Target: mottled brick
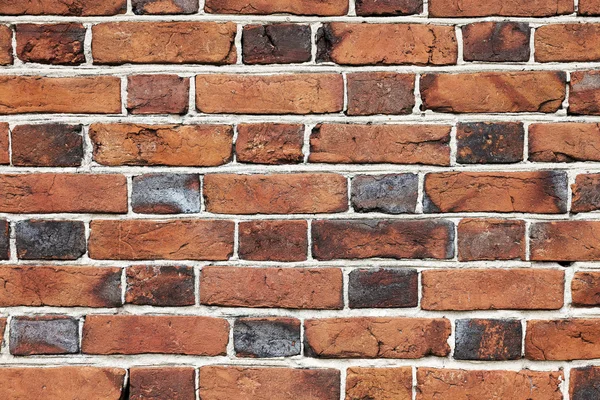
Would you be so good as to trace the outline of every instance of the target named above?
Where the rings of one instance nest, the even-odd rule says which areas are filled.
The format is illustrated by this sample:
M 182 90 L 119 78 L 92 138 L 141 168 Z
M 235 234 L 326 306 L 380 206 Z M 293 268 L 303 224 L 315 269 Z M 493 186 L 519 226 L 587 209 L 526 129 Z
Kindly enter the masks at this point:
M 526 229 L 524 221 L 503 220 L 495 219 L 462 219 L 458 226 L 458 257 L 460 261 L 466 261 L 489 260 L 489 261 L 500 260 L 525 259 L 525 233 Z
M 12 46 L 12 41 L 13 35 L 12 30 L 9 26 L 5 25 L 0 25 L 0 65 L 11 65 L 14 61 Z
M 236 320 L 234 325 L 233 332 L 234 347 L 237 357 L 244 357 L 267 358 L 278 357 L 287 357 L 299 355 L 301 350 L 300 329 L 300 320 L 289 318 L 242 318 Z
M 231 14 L 256 14 L 260 15 L 285 13 L 297 15 L 309 15 L 328 16 L 345 15 L 348 11 L 348 2 L 344 0 L 304 0 L 300 1 L 294 0 L 206 0 L 205 11 L 208 13 Z
M 242 163 L 263 164 L 293 164 L 302 162 L 304 158 L 303 150 L 304 136 L 304 126 L 296 124 L 287 124 L 264 123 L 260 124 L 238 124 L 238 134 L 235 146 L 237 161 Z
M 357 15 L 362 16 L 392 16 L 418 14 L 423 11 L 423 0 L 356 0 L 355 6 Z
M 530 125 L 528 138 L 529 144 L 529 160 L 536 162 L 565 162 L 588 161 L 600 161 L 600 154 L 597 150 L 600 146 L 600 125 L 591 123 L 576 123 L 568 122 L 566 123 L 557 123 L 535 124 Z
M 585 366 L 587 367 L 574 368 L 570 370 L 569 395 L 571 400 L 591 400 L 596 398 L 600 398 L 600 367 L 592 366 Z
M 527 320 L 525 344 L 525 355 L 527 359 L 539 361 L 554 360 L 564 361 L 577 360 L 588 360 L 600 358 L 600 319 L 586 318 L 571 318 L 567 319 L 545 320 Z
M 162 366 L 160 367 L 132 367 L 129 371 L 129 400 L 189 400 L 195 398 L 195 370 L 191 367 L 186 367 Z
M 258 261 L 280 261 L 284 262 L 301 261 L 306 260 L 308 247 L 307 225 L 307 221 L 270 221 L 255 221 L 241 222 L 239 225 L 239 256 L 241 259 Z
M 538 0 L 501 2 L 503 1 L 492 1 L 482 2 L 478 0 L 429 0 L 429 17 L 475 17 L 498 16 L 523 17 L 547 17 L 566 14 L 570 14 L 574 12 L 574 4 L 572 0 Z
M 301 63 L 310 61 L 312 57 L 311 40 L 311 29 L 309 25 L 291 24 L 271 24 L 269 25 L 245 25 L 243 29 L 242 41 L 243 51 L 243 62 L 246 64 L 276 64 Z
M 10 132 L 9 128 L 9 124 L 7 123 L 0 122 L 0 165 L 6 165 L 10 164 L 10 160 L 9 147 L 10 147 L 9 140 Z
M 454 255 L 454 226 L 451 221 L 440 220 L 436 221 L 428 220 L 319 220 L 312 223 L 312 235 L 313 243 L 312 248 L 313 256 L 318 260 L 381 258 L 392 258 L 397 259 L 410 258 L 451 259 Z
M 389 174 L 387 175 L 359 175 L 352 179 L 351 201 L 354 209 L 358 212 L 380 212 L 392 214 L 414 213 L 416 208 L 418 195 L 418 176 L 415 174 Z
M 459 123 L 457 126 L 457 162 L 464 164 L 478 164 L 483 163 L 487 164 L 516 163 L 523 160 L 524 146 L 524 128 L 522 123 L 487 123 L 484 122 L 480 123 Z
M 201 207 L 200 202 L 200 184 L 199 175 L 193 174 L 147 174 L 133 177 L 132 184 L 132 192 L 131 199 L 133 211 L 137 213 L 146 214 L 163 214 L 196 213 L 200 212 Z
M 132 0 L 132 4 L 133 12 L 137 15 L 143 15 L 150 14 L 154 15 L 183 14 L 194 14 L 198 12 L 199 8 L 199 0 Z
M 126 11 L 127 0 L 98 0 L 92 1 L 70 0 L 8 0 L 0 3 L 0 15 L 49 15 L 72 16 L 108 16 L 120 14 L 124 14 Z
M 600 209 L 600 174 L 585 174 L 581 175 L 577 175 L 575 184 L 571 185 L 572 191 L 572 201 L 571 212 L 575 213 L 582 212 L 588 212 Z
M 177 75 L 136 75 L 128 77 L 128 98 L 127 109 L 132 114 L 178 114 L 182 115 L 188 113 L 189 99 L 189 78 L 183 78 Z
M 600 50 L 597 45 L 600 40 L 600 24 L 586 23 L 572 23 L 570 24 L 550 24 L 538 27 L 535 33 L 535 61 L 540 62 L 592 62 L 600 60 Z
M 0 260 L 8 260 L 10 257 L 10 245 L 9 241 L 10 237 L 10 225 L 8 221 L 0 219 Z
M 347 115 L 365 115 L 388 114 L 402 115 L 411 114 L 415 104 L 414 88 L 415 84 L 415 76 L 410 74 L 401 74 L 390 72 L 369 72 L 365 73 L 353 73 L 347 75 L 348 106 Z
M 524 62 L 529 60 L 530 56 L 530 31 L 528 23 L 510 22 L 482 22 L 467 25 L 462 28 L 463 38 L 464 44 L 463 57 L 465 61 L 504 62 Z
M 34 317 L 15 317 L 11 320 L 10 327 L 10 354 L 20 356 L 52 354 L 74 354 L 79 352 L 79 321 L 75 318 L 59 316 L 38 316 Z
M 346 378 L 346 400 L 412 400 L 412 367 L 386 368 L 351 367 L 347 369 Z
M 86 30 L 83 24 L 70 23 L 48 25 L 46 24 L 16 24 L 17 57 L 24 62 L 59 65 L 79 65 L 85 62 L 84 45 Z
M 576 307 L 595 307 L 600 306 L 600 273 L 592 271 L 580 271 L 575 273 L 571 282 L 571 287 L 572 305 Z
M 406 270 L 402 269 L 382 268 L 377 269 L 358 269 L 354 270 L 349 274 L 348 291 L 349 308 L 395 308 L 416 307 L 418 304 L 418 274 L 416 270 L 412 269 Z
M 85 254 L 86 250 L 85 224 L 81 221 L 67 221 L 29 220 L 16 223 L 16 239 L 17 255 L 19 259 L 32 260 L 74 260 L 79 258 Z
M 589 221 L 579 220 L 577 221 L 566 221 L 536 222 L 531 224 L 530 231 L 530 259 L 534 261 L 593 261 L 600 260 L 600 221 Z
M 522 328 L 520 320 L 465 319 L 456 320 L 455 343 L 454 358 L 462 360 L 472 360 L 491 361 L 514 360 L 521 358 L 522 336 Z
M 21 125 L 15 126 L 12 130 L 11 140 L 12 150 L 12 165 L 19 166 L 64 167 L 76 167 L 81 165 L 83 157 L 83 148 L 82 125 L 46 124 L 41 125 Z
M 164 306 L 189 306 L 195 304 L 195 275 L 192 267 L 178 266 L 146 266 L 140 265 L 127 268 L 126 273 L 126 277 L 127 287 L 125 297 L 126 303 L 141 305 Z
M 594 71 L 575 71 L 571 73 L 569 103 L 568 113 L 575 115 L 600 115 L 600 70 Z

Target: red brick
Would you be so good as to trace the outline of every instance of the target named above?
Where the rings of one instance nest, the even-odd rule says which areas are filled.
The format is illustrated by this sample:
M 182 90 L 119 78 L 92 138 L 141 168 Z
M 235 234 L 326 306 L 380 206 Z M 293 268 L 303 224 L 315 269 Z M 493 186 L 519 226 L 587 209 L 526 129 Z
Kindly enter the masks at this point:
M 7 123 L 0 122 L 0 165 L 6 165 L 10 164 L 9 143 L 9 134 L 10 136 L 9 128 L 9 124 Z
M 424 210 L 429 213 L 468 212 L 497 212 L 510 213 L 521 212 L 554 214 L 565 213 L 567 206 L 567 177 L 564 171 L 535 171 L 533 172 L 453 172 L 431 173 L 426 175 L 424 186 L 425 193 L 424 204 Z
M 600 15 L 600 0 L 580 0 L 578 8 L 578 15 L 591 16 Z
M 52 77 L 30 76 L 13 76 L 5 75 L 0 77 L 0 114 L 42 113 L 111 114 L 121 114 L 121 80 L 117 77 L 102 76 L 84 77 Z M 19 96 L 14 96 L 14 93 L 19 93 Z
M 20 60 L 27 62 L 60 65 L 79 65 L 85 62 L 84 45 L 86 30 L 83 24 L 71 23 L 44 25 L 36 24 L 20 24 L 16 25 L 17 54 Z
M 451 351 L 447 341 L 451 331 L 450 321 L 445 319 L 368 317 L 356 318 L 309 319 L 305 321 L 305 352 L 312 357 L 327 358 L 374 358 L 415 359 L 430 356 L 446 357 Z
M 223 214 L 292 214 L 315 213 L 333 213 L 346 211 L 348 207 L 347 179 L 341 175 L 326 173 L 298 173 L 296 174 L 251 175 L 219 174 L 209 174 L 204 177 L 204 188 L 203 192 L 206 203 L 206 208 L 209 212 Z
M 600 306 L 600 273 L 591 271 L 587 272 L 580 271 L 575 273 L 571 282 L 572 305 L 576 307 L 595 307 Z
M 566 14 L 570 14 L 574 12 L 574 4 L 572 0 L 541 0 L 519 1 L 502 2 L 498 1 L 490 1 L 483 3 L 478 0 L 430 0 L 429 5 L 429 13 L 430 17 L 474 17 L 497 16 L 528 17 L 546 17 Z
M 351 367 L 347 369 L 346 382 L 346 400 L 412 400 L 412 385 L 413 383 L 411 367 L 388 368 L 377 368 Z
M 79 366 L 45 367 L 6 367 L 0 368 L 0 398 L 9 399 L 35 399 L 54 400 L 79 399 L 118 400 L 122 398 L 126 370 L 118 368 Z
M 315 258 L 321 260 L 345 259 L 388 258 L 400 259 L 405 258 L 419 259 L 417 258 L 448 259 L 454 256 L 453 242 L 454 238 L 454 227 L 451 222 L 443 220 L 434 221 L 429 220 L 322 220 L 313 222 L 312 227 L 313 246 L 312 251 Z
M 277 368 L 241 367 L 209 366 L 200 367 L 200 382 L 199 395 L 202 400 L 222 400 L 241 399 L 264 400 L 338 400 L 340 396 L 340 374 L 338 369 L 299 369 Z
M 462 219 L 458 226 L 458 257 L 460 261 L 495 260 L 509 260 L 516 259 L 525 260 L 525 221 L 520 221 L 489 219 Z
M 374 24 L 334 22 L 325 24 L 319 31 L 317 42 L 318 47 L 317 62 L 332 62 L 345 65 L 397 65 L 401 64 L 418 65 L 451 65 L 457 63 L 458 48 L 454 28 L 450 26 L 446 26 L 423 24 Z
M 87 1 L 83 2 L 79 0 L 8 0 L 0 3 L 0 15 L 50 15 L 73 16 L 105 16 L 121 14 L 125 14 L 127 6 L 127 0 L 103 0 Z
M 600 125 L 595 124 L 577 123 L 565 123 L 533 124 L 529 126 L 529 160 L 537 162 L 565 162 L 588 161 L 600 161 L 600 153 L 595 149 L 600 148 Z
M 576 213 L 594 211 L 600 209 L 600 174 L 585 174 L 583 175 L 577 175 L 575 184 L 571 185 L 572 191 L 572 203 L 571 212 Z
M 421 95 L 423 102 L 422 109 L 448 113 L 503 113 L 530 112 L 553 113 L 560 109 L 566 93 L 566 76 L 564 72 L 542 71 L 528 71 L 526 72 L 491 72 L 439 74 L 426 74 L 421 76 Z
M 242 124 L 238 125 L 238 134 L 236 142 L 236 154 L 238 162 L 257 164 L 291 164 L 303 162 L 304 156 L 303 152 L 304 132 L 304 126 L 296 124 L 285 124 L 264 123 L 260 124 Z
M 542 26 L 536 29 L 535 36 L 535 60 L 538 62 L 591 62 L 600 60 L 600 50 L 596 44 L 600 41 L 600 24 L 553 24 Z
M 194 14 L 198 12 L 199 8 L 199 0 L 132 0 L 132 4 L 133 12 L 137 15 L 156 14 L 160 15 L 171 14 Z
M 463 57 L 465 61 L 504 62 L 524 62 L 529 60 L 530 56 L 530 33 L 529 24 L 525 23 L 511 22 L 483 22 L 466 25 L 462 29 L 464 44 L 464 52 Z
M 132 367 L 129 374 L 130 386 L 129 400 L 145 400 L 152 399 L 187 400 L 195 398 L 195 372 L 194 368 L 188 367 Z
M 189 306 L 195 304 L 195 275 L 192 267 L 176 266 L 147 266 L 140 265 L 127 268 L 126 273 L 127 288 L 125 296 L 125 301 L 132 304 L 141 305 L 164 306 Z
M 239 225 L 239 256 L 241 259 L 258 261 L 280 261 L 284 262 L 301 261 L 306 260 L 308 247 L 307 225 L 306 221 L 270 221 L 255 221 L 241 222 Z
M 111 22 L 98 24 L 92 27 L 92 54 L 95 64 L 155 63 L 190 64 L 231 64 L 236 62 L 236 49 L 234 41 L 236 32 L 236 24 L 232 23 L 200 22 Z
M 423 0 L 356 0 L 356 12 L 358 16 L 388 16 L 420 14 L 423 10 Z
M 200 285 L 200 300 L 201 304 L 232 307 L 271 308 L 310 309 L 339 309 L 343 307 L 342 294 L 342 275 L 341 270 L 333 268 L 280 268 L 204 267 L 201 274 Z
M 137 75 L 128 77 L 128 102 L 127 109 L 132 114 L 186 114 L 188 110 L 189 100 L 189 79 L 180 77 L 176 75 Z
M 570 87 L 569 106 L 568 113 L 575 115 L 600 115 L 600 71 L 576 71 L 571 73 Z
M 121 305 L 121 268 L 111 267 L 65 266 L 26 266 L 0 266 L 0 281 L 5 282 L 5 290 L 0 291 L 0 306 L 4 307 L 27 306 L 32 307 L 43 306 L 66 307 L 117 307 Z
M 229 336 L 229 324 L 226 320 L 217 318 L 193 316 L 108 315 L 87 315 L 83 327 L 82 352 L 86 354 L 145 354 L 175 354 L 209 356 L 225 355 Z
M 11 137 L 12 153 L 12 163 L 16 166 L 68 167 L 76 167 L 80 166 L 83 159 L 83 148 L 82 125 L 46 124 L 41 125 L 19 125 L 13 128 Z
M 286 13 L 298 15 L 309 15 L 328 16 L 345 15 L 348 11 L 348 2 L 345 0 L 250 0 L 206 0 L 205 11 L 209 13 L 234 14 L 273 14 Z
M 344 92 L 344 86 L 342 74 L 307 73 L 300 74 L 258 75 L 226 74 L 196 75 L 196 103 L 198 111 L 209 114 L 229 113 L 234 114 L 316 114 L 342 112 Z
M 24 174 L 0 175 L 0 212 L 17 213 L 127 213 L 127 186 L 125 176 L 112 174 L 63 174 L 45 173 L 43 174 Z
M 561 320 L 527 320 L 527 332 L 525 342 L 525 355 L 528 360 L 584 360 L 600 358 L 600 319 L 563 319 Z
M 169 166 L 218 166 L 229 162 L 232 158 L 233 128 L 227 125 L 144 125 L 122 124 L 91 124 L 89 132 L 94 148 L 94 161 L 103 165 L 114 166 L 125 165 L 148 166 L 164 165 Z
M 151 220 L 96 220 L 91 222 L 88 249 L 90 257 L 95 259 L 140 260 L 167 259 L 172 260 L 227 260 L 233 252 L 234 223 L 230 221 L 218 220 L 188 220 L 159 221 Z
M 470 399 L 519 400 L 562 400 L 561 384 L 564 379 L 562 371 L 553 372 L 524 370 L 518 371 L 484 370 L 469 370 L 422 368 L 417 369 L 417 400 L 428 400 L 435 399 L 442 392 L 447 399 Z
M 422 294 L 421 307 L 426 310 L 491 310 L 496 309 L 537 310 L 559 310 L 563 305 L 564 279 L 564 272 L 559 270 L 543 269 L 466 269 L 462 270 L 438 270 L 422 271 Z
M 415 83 L 415 76 L 410 74 L 401 74 L 390 72 L 373 72 L 369 73 L 353 73 L 347 75 L 348 95 L 348 115 L 403 114 L 411 114 L 415 103 L 414 89 Z
M 0 25 L 0 65 L 7 65 L 12 64 L 14 60 L 12 46 L 12 39 L 13 35 L 12 31 L 10 27 L 5 25 Z M 0 3 L 0 7 L 2 6 Z
M 450 151 L 449 144 L 451 127 L 442 125 L 374 125 L 336 124 L 319 124 L 314 128 L 310 141 L 310 151 L 309 162 L 316 163 L 352 163 L 361 164 L 380 163 L 441 165 L 446 166 L 450 164 Z
M 593 261 L 600 260 L 600 221 L 588 221 L 578 220 L 576 221 L 564 221 L 542 222 L 533 223 L 530 228 L 530 259 L 534 261 Z

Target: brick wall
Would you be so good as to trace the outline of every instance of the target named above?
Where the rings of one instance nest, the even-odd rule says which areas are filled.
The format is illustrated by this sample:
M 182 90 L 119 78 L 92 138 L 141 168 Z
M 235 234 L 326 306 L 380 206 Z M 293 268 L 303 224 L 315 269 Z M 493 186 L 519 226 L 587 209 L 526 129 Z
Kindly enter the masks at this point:
M 403 400 L 407 399 L 588 400 L 600 397 L 600 217 L 600 0 L 0 0 L 0 330 L 4 336 L 0 353 L 0 399 Z

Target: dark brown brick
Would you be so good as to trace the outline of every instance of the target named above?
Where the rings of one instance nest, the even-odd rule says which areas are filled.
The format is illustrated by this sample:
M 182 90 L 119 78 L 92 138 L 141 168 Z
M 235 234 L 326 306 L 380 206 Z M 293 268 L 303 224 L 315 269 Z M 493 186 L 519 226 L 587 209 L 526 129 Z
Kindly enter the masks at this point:
M 516 22 L 482 22 L 467 25 L 462 28 L 464 45 L 464 52 L 463 56 L 465 61 L 506 62 L 524 62 L 529 60 L 530 54 L 530 33 L 529 24 Z
M 238 125 L 238 135 L 235 147 L 238 162 L 257 164 L 292 164 L 302 162 L 304 157 L 302 149 L 304 138 L 304 126 L 296 124 L 285 124 L 263 123 L 261 124 L 242 124 Z
M 352 184 L 351 199 L 353 208 L 358 212 L 380 212 L 392 214 L 414 213 L 417 204 L 418 192 L 418 176 L 415 174 L 400 174 L 396 175 L 391 174 L 387 175 L 359 175 L 352 179 Z
M 600 306 L 600 273 L 593 271 L 584 272 L 583 270 L 575 273 L 571 283 L 572 305 L 576 307 L 595 307 Z
M 107 16 L 120 14 L 124 14 L 127 9 L 127 0 L 100 0 L 92 1 L 70 0 L 11 0 L 0 2 L 0 15 L 49 15 L 72 16 Z
M 356 0 L 355 6 L 356 8 L 356 14 L 360 16 L 385 16 L 408 15 L 421 13 L 423 10 L 423 0 Z
M 600 367 L 594 366 L 588 366 L 584 367 L 571 369 L 570 376 L 569 390 L 570 400 L 591 400 L 600 398 Z
M 10 258 L 10 247 L 9 240 L 10 226 L 8 220 L 0 220 L 0 260 L 6 260 Z
M 141 265 L 127 268 L 126 273 L 127 288 L 125 297 L 125 301 L 132 304 L 141 305 L 164 306 L 189 306 L 195 304 L 195 275 L 192 267 L 178 266 L 145 266 Z
M 79 352 L 79 321 L 75 318 L 60 316 L 38 316 L 34 317 L 14 317 L 10 323 L 10 354 L 20 356 L 35 355 L 58 354 L 74 354 Z
M 386 269 L 358 269 L 351 272 L 349 276 L 348 296 L 350 308 L 397 308 L 416 307 L 418 303 L 418 274 L 416 270 L 411 269 L 407 270 L 390 268 Z
M 200 212 L 200 184 L 199 175 L 193 174 L 148 174 L 133 177 L 131 199 L 133 211 L 137 213 L 148 214 L 165 214 L 196 213 Z
M 464 319 L 463 319 L 456 320 L 455 345 L 454 358 L 464 360 L 498 361 L 505 360 L 515 360 L 521 358 L 522 338 L 522 326 L 519 320 Z
M 127 108 L 130 113 L 135 114 L 178 114 L 182 115 L 187 113 L 189 104 L 189 78 L 183 78 L 176 75 L 137 75 L 128 77 L 128 103 Z
M 470 164 L 488 163 L 492 164 L 503 163 L 516 163 L 523 160 L 524 138 L 524 128 L 522 123 L 459 123 L 457 126 L 457 163 Z
M 307 232 L 307 221 L 270 221 L 253 221 L 243 222 L 239 224 L 239 256 L 241 259 L 258 261 L 280 261 L 284 262 L 303 261 L 307 258 L 308 241 Z
M 233 332 L 234 347 L 237 357 L 269 358 L 270 357 L 287 357 L 299 355 L 301 350 L 300 329 L 300 320 L 291 318 L 242 318 L 236 320 L 234 325 Z
M 575 184 L 571 185 L 572 189 L 572 203 L 571 212 L 577 213 L 580 212 L 588 212 L 600 209 L 600 174 L 582 174 L 584 175 L 577 175 Z
M 12 148 L 12 161 L 14 166 L 70 167 L 75 167 L 80 166 L 83 158 L 83 150 L 82 125 L 44 124 L 41 125 L 20 125 L 13 128 L 11 140 Z
M 244 26 L 242 39 L 243 57 L 244 64 L 274 64 L 301 63 L 310 61 L 312 57 L 311 50 L 311 29 L 309 25 L 291 24 L 272 24 L 268 25 L 248 25 Z
M 50 25 L 40 24 L 16 24 L 17 56 L 24 62 L 60 65 L 78 65 L 85 62 L 84 45 L 86 30 L 82 24 L 72 23 L 65 23 L 61 24 Z
M 129 400 L 189 400 L 195 398 L 195 370 L 191 367 L 131 367 L 129 376 L 130 384 Z
M 314 258 L 321 260 L 343 259 L 390 258 L 400 259 L 407 258 L 419 258 L 448 259 L 454 257 L 454 227 L 451 221 L 439 220 L 323 220 L 313 222 L 312 229 L 313 244 L 312 249 Z
M 491 260 L 489 261 L 500 260 L 525 259 L 525 222 L 521 221 L 490 219 L 462 219 L 458 226 L 458 257 L 460 261 Z
M 16 225 L 16 238 L 17 254 L 19 259 L 32 260 L 74 260 L 80 258 L 86 251 L 86 240 L 84 223 L 81 221 L 60 221 L 38 220 L 19 221 Z
M 347 115 L 354 115 L 396 114 L 394 115 L 411 114 L 415 104 L 414 85 L 415 87 L 415 76 L 410 74 L 401 74 L 390 72 L 368 72 L 366 73 L 353 73 L 347 75 L 348 95 L 348 106 Z
M 198 12 L 199 8 L 199 0 L 132 0 L 133 12 L 137 15 L 154 14 L 152 15 L 185 14 L 194 14 Z

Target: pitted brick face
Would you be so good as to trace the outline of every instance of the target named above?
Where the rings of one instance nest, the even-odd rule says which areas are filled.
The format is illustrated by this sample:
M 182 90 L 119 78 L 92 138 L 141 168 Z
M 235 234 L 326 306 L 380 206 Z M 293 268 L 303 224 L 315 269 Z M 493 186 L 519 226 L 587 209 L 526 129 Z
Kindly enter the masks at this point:
M 454 358 L 466 360 L 486 360 L 490 361 L 513 360 L 521 358 L 522 336 L 522 331 L 521 322 L 517 320 L 492 320 L 474 319 L 470 320 L 462 319 L 456 321 L 455 342 Z
M 157 14 L 161 15 L 180 14 L 193 14 L 199 11 L 199 0 L 133 0 L 132 3 L 133 11 L 136 15 Z
M 45 316 L 33 318 L 23 317 L 16 318 L 11 321 L 10 328 L 10 353 L 19 356 L 26 356 L 36 354 L 74 354 L 79 352 L 79 321 L 73 318 L 56 316 Z
M 125 296 L 125 301 L 132 304 L 141 305 L 166 306 L 189 306 L 195 304 L 195 278 L 193 269 L 190 267 L 176 266 L 146 266 L 140 265 L 127 268 L 126 273 L 127 290 Z
M 350 308 L 393 308 L 416 307 L 418 302 L 418 273 L 414 270 L 406 270 L 384 269 L 375 270 L 365 269 L 360 269 L 350 272 L 349 279 L 348 295 Z
M 12 159 L 13 165 L 24 166 L 53 167 L 76 167 L 80 166 L 83 160 L 83 148 L 82 125 L 43 124 L 41 125 L 19 125 L 13 128 L 11 133 L 12 155 Z
M 133 178 L 132 195 L 132 206 L 134 212 L 144 214 L 162 214 L 195 213 L 200 212 L 200 187 L 199 176 L 192 174 L 188 175 L 178 174 L 151 174 L 138 176 Z
M 59 65 L 79 65 L 85 62 L 84 45 L 86 30 L 82 24 L 72 24 L 41 25 L 33 24 L 21 24 L 16 27 L 17 54 L 20 60 L 24 62 Z
M 166 367 L 135 367 L 130 369 L 130 385 L 129 400 L 159 399 L 186 400 L 195 397 L 195 372 L 194 368 L 188 367 L 179 367 L 170 366 Z
M 300 321 L 295 319 L 283 318 L 245 318 L 236 320 L 233 331 L 234 347 L 237 357 L 244 357 L 263 358 L 286 357 L 294 356 L 300 354 L 301 345 L 300 332 Z
M 362 175 L 355 177 L 352 181 L 352 205 L 356 211 L 365 213 L 374 211 L 392 214 L 414 213 L 418 198 L 418 179 L 417 175 L 411 174 L 401 174 L 397 175 Z
M 38 220 L 20 221 L 16 226 L 16 234 L 17 254 L 19 259 L 34 260 L 74 260 L 80 258 L 86 251 L 86 247 L 85 228 L 83 222 L 77 221 L 60 221 Z
M 309 62 L 312 56 L 311 51 L 311 31 L 310 26 L 306 25 L 288 24 L 274 24 L 270 25 L 248 25 L 244 27 L 242 39 L 244 64 L 275 64 L 298 63 Z

